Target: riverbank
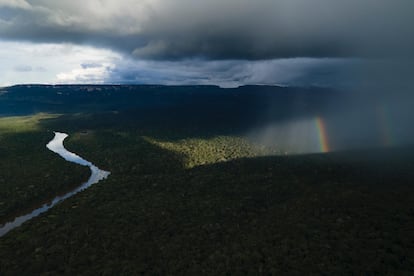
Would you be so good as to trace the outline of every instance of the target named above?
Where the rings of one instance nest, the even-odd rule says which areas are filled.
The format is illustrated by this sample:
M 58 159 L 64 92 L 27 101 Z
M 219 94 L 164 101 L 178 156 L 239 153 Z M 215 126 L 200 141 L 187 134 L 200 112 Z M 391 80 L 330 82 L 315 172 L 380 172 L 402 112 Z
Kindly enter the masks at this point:
M 0 227 L 0 237 L 6 234 L 13 229 L 18 227 L 27 221 L 47 211 L 53 207 L 57 204 L 70 197 L 88 188 L 92 185 L 97 183 L 102 180 L 108 177 L 110 173 L 106 171 L 101 170 L 94 165 L 90 162 L 85 160 L 79 156 L 71 152 L 67 151 L 64 147 L 63 142 L 68 135 L 65 133 L 54 132 L 55 136 L 46 146 L 49 150 L 56 153 L 60 156 L 67 161 L 89 167 L 91 172 L 91 174 L 88 180 L 80 185 L 79 185 L 74 189 L 62 195 L 56 197 L 49 202 L 43 204 L 39 207 L 27 213 L 14 218 L 14 220 L 6 223 Z
M 336 275 L 359 274 L 387 274 L 396 275 L 414 271 L 413 254 L 414 234 L 413 206 L 414 148 L 386 149 L 293 156 L 246 158 L 188 168 L 183 165 L 183 156 L 155 146 L 127 128 L 122 132 L 96 130 L 92 135 L 71 139 L 67 144 L 68 148 L 112 168 L 112 176 L 102 185 L 96 185 L 50 210 L 48 214 L 25 225 L 0 240 L 0 267 L 11 274 L 45 273 L 54 274 L 72 273 L 107 274 L 235 274 L 327 274 Z
M 53 137 L 53 133 L 49 132 L 38 123 L 41 120 L 51 117 L 38 115 L 33 118 L 21 117 L 1 118 L 0 123 L 0 225 L 9 221 L 15 217 L 32 210 L 56 196 L 72 189 L 87 180 L 90 174 L 89 169 L 66 161 L 59 156 L 48 150 L 45 146 Z

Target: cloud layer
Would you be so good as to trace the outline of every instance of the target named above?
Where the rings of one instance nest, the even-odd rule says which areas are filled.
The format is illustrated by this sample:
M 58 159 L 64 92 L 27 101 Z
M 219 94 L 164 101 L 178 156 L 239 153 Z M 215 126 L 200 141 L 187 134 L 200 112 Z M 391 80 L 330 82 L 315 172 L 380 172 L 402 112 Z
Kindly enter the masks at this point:
M 29 83 L 102 83 L 109 81 L 109 71 L 122 59 L 120 55 L 112 51 L 83 46 L 78 46 L 67 44 L 39 44 L 15 42 L 4 42 L 0 41 L 0 71 L 1 73 L 0 86 L 5 86 L 14 84 Z
M 196 1 L 190 0 L 118 0 L 81 0 L 62 1 L 48 0 L 0 0 L 0 37 L 4 39 L 59 43 L 66 42 L 107 47 L 142 59 L 159 60 L 171 60 L 193 58 L 233 60 L 238 59 L 250 60 L 301 57 L 387 56 L 396 54 L 409 53 L 414 46 L 414 18 L 412 14 L 414 2 L 410 0 L 353 0 L 343 1 L 321 0 L 225 0 Z
M 359 78 L 377 82 L 387 76 L 394 82 L 407 82 L 410 71 L 410 61 L 414 60 L 414 15 L 414 0 L 350 0 L 346 1 L 324 0 L 214 0 L 204 1 L 182 0 L 67 0 L 0 0 L 0 49 L 2 83 L 40 82 L 125 83 L 200 84 L 218 84 L 225 87 L 249 84 L 307 85 L 340 86 L 351 84 L 357 80 L 353 75 L 359 74 Z M 377 68 L 361 64 L 373 58 L 393 60 L 390 67 L 374 73 Z
M 359 60 L 325 58 L 326 59 L 305 58 L 281 59 L 260 61 L 220 60 L 213 61 L 203 60 L 163 61 L 141 60 L 123 55 L 113 51 L 84 46 L 78 46 L 70 44 L 54 44 L 11 42 L 0 42 L 0 71 L 2 75 L 0 85 L 8 85 L 22 83 L 104 83 L 189 85 L 198 84 L 219 85 L 223 87 L 235 87 L 248 84 L 319 86 L 347 86 L 352 77 L 349 73 L 359 65 Z

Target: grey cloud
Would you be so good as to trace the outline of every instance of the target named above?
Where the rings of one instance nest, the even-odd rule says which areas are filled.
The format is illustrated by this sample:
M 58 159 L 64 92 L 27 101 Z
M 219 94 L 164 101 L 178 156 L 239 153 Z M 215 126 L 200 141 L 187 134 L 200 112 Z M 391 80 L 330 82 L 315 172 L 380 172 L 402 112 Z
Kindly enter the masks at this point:
M 38 66 L 34 68 L 34 71 L 41 72 L 47 72 L 47 69 L 45 67 L 41 66 Z
M 29 3 L 25 0 L 1 0 L 0 2 L 0 6 L 10 8 L 17 8 L 26 9 L 31 7 Z
M 103 66 L 102 64 L 98 63 L 84 63 L 82 65 L 81 63 L 81 67 L 84 69 L 93 68 L 99 68 Z
M 0 37 L 4 39 L 14 39 L 34 41 L 87 43 L 115 49 L 142 59 L 167 60 L 194 58 L 235 60 L 236 59 L 251 60 L 296 57 L 309 57 L 388 56 L 396 54 L 408 55 L 414 46 L 413 16 L 414 2 L 410 0 L 353 0 L 343 1 L 321 0 L 259 0 L 255 1 L 241 0 L 216 0 L 204 1 L 182 0 L 153 0 L 139 1 L 127 0 L 113 1 L 109 0 L 71 1 L 37 0 L 17 1 L 0 1 Z
M 18 72 L 29 72 L 33 70 L 33 68 L 31 66 L 27 65 L 19 65 L 15 67 L 14 70 Z
M 352 73 L 359 65 L 361 61 L 354 59 L 331 59 L 298 58 L 294 59 L 282 59 L 262 61 L 250 61 L 230 60 L 214 61 L 196 60 L 174 61 L 147 61 L 121 60 L 113 68 L 109 70 L 107 78 L 104 82 L 113 83 L 123 83 L 166 84 L 172 85 L 185 84 L 189 85 L 194 84 L 219 85 L 223 87 L 235 87 L 248 84 L 310 86 L 342 87 L 347 88 L 353 79 Z

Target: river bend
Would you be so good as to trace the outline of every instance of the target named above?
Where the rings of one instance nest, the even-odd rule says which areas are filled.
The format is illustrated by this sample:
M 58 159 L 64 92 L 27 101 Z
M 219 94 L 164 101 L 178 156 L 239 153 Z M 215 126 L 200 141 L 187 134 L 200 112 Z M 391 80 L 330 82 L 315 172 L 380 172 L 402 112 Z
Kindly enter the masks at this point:
M 64 148 L 63 142 L 68 136 L 68 134 L 59 132 L 54 132 L 55 136 L 46 146 L 50 150 L 58 154 L 67 161 L 79 164 L 83 166 L 87 166 L 91 169 L 91 174 L 88 180 L 76 188 L 65 194 L 60 196 L 56 196 L 53 200 L 28 213 L 15 218 L 14 220 L 0 226 L 0 237 L 4 235 L 13 229 L 18 227 L 27 221 L 47 211 L 53 207 L 57 204 L 74 195 L 86 189 L 102 180 L 107 178 L 111 173 L 100 169 L 90 162 L 84 159 L 76 154 L 69 151 Z

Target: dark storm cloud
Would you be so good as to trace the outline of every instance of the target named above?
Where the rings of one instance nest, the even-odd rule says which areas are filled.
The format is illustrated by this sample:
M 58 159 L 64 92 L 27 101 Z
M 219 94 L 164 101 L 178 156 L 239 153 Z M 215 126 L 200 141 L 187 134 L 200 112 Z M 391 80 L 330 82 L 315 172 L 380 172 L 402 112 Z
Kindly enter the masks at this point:
M 267 59 L 293 57 L 392 56 L 396 54 L 407 55 L 414 46 L 413 16 L 414 2 L 410 0 L 350 0 L 346 1 L 324 0 L 226 0 L 195 1 L 189 0 L 145 0 L 141 1 L 125 0 L 121 1 L 99 0 L 82 1 L 28 0 L 0 0 L 0 38 L 45 42 L 63 42 L 84 43 L 107 47 L 145 59 L 169 60 L 190 58 L 221 59 Z
M 173 61 L 149 61 L 119 60 L 108 72 L 106 82 L 123 83 L 140 83 L 151 84 L 190 85 L 194 84 L 217 85 L 224 87 L 234 87 L 252 84 L 294 86 L 319 86 L 349 88 L 353 78 L 352 73 L 359 65 L 361 61 L 356 59 L 332 59 L 296 58 L 294 59 L 281 59 L 261 61 L 224 60 L 216 61 L 195 60 Z

